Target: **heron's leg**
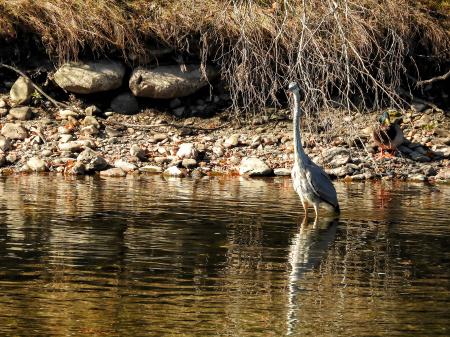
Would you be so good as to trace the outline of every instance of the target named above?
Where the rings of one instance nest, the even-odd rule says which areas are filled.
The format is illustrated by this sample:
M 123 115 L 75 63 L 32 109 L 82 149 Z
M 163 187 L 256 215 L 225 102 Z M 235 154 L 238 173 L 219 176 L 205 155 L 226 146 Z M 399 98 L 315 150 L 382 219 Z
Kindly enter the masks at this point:
M 307 217 L 308 209 L 308 202 L 302 198 L 301 200 L 302 204 L 303 207 L 305 212 L 304 216 Z
M 315 223 L 317 222 L 319 210 L 317 209 L 319 209 L 319 205 L 316 203 L 313 204 L 313 205 L 315 213 Z

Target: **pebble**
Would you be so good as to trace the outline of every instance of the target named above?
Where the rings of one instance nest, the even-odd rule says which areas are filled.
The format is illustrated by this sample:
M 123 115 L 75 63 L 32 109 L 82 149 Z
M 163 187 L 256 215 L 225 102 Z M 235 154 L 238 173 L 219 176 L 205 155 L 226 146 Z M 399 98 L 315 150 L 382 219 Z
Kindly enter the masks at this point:
M 7 151 L 11 148 L 11 143 L 10 139 L 1 135 L 0 136 L 0 151 L 6 152 Z
M 286 168 L 275 168 L 274 170 L 274 174 L 277 176 L 291 176 L 291 171 L 293 170 Z
M 187 172 L 183 169 L 181 169 L 176 166 L 172 166 L 168 168 L 163 172 L 163 175 L 167 176 L 178 177 L 185 177 L 187 176 Z
M 197 159 L 198 157 L 198 152 L 195 147 L 193 143 L 184 143 L 180 145 L 178 150 L 176 154 L 177 157 L 181 159 L 189 158 L 193 159 Z
M 258 158 L 254 157 L 246 157 L 242 159 L 242 161 L 239 170 L 240 175 L 257 176 L 267 176 L 271 175 L 273 171 L 272 170 L 264 161 Z
M 9 116 L 14 119 L 22 121 L 26 121 L 32 119 L 32 111 L 31 107 L 26 106 L 24 107 L 19 107 L 13 108 L 9 110 Z
M 125 161 L 121 159 L 114 161 L 114 166 L 117 168 L 119 168 L 125 171 L 125 172 L 129 172 L 133 171 L 137 169 L 136 165 L 133 164 Z
M 151 173 L 161 173 L 162 171 L 162 169 L 158 166 L 151 165 L 147 165 L 140 168 L 139 169 L 140 172 Z
M 26 164 L 31 171 L 36 172 L 43 172 L 47 170 L 47 165 L 45 162 L 45 161 L 38 157 L 33 157 L 29 159 Z
M 113 168 L 111 168 L 100 172 L 100 176 L 103 177 L 122 177 L 126 176 L 126 172 L 122 169 L 117 167 Z
M 225 148 L 231 148 L 235 147 L 239 145 L 239 136 L 238 134 L 234 134 L 225 140 L 224 145 Z

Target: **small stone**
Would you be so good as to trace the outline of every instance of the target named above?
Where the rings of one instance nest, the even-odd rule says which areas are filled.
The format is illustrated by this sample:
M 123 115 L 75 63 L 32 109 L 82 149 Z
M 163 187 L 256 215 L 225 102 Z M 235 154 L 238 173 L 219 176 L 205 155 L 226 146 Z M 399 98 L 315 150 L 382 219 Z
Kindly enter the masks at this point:
M 340 167 L 349 163 L 351 159 L 349 154 L 339 154 L 332 157 L 327 157 L 330 159 L 331 159 L 328 163 L 329 166 L 333 168 Z
M 113 168 L 111 168 L 100 172 L 100 176 L 103 177 L 122 177 L 126 176 L 126 172 L 122 169 L 117 167 Z
M 62 143 L 66 143 L 70 141 L 74 140 L 74 139 L 73 135 L 69 134 L 62 134 L 59 141 Z
M 440 169 L 438 173 L 435 177 L 436 179 L 441 180 L 447 181 L 450 180 L 450 167 L 445 167 L 441 169 Z
M 137 169 L 136 165 L 133 164 L 125 161 L 121 159 L 114 161 L 114 166 L 117 168 L 119 168 L 126 172 L 130 172 L 135 170 Z
M 11 147 L 11 142 L 9 138 L 5 137 L 0 135 L 0 151 L 4 152 L 8 151 Z
M 246 157 L 242 159 L 239 171 L 240 175 L 259 176 L 267 176 L 272 174 L 272 170 L 265 162 L 258 158 L 254 157 Z
M 47 170 L 47 164 L 43 160 L 38 157 L 33 157 L 27 161 L 27 165 L 31 171 L 36 172 L 43 172 Z
M 275 168 L 274 170 L 274 174 L 277 176 L 290 176 L 292 170 L 287 168 Z
M 74 162 L 72 166 L 71 166 L 66 170 L 66 174 L 75 175 L 84 175 L 86 172 L 86 167 L 84 163 L 76 161 L 77 162 Z
M 225 140 L 224 145 L 225 148 L 231 148 L 235 147 L 239 145 L 239 136 L 238 134 L 234 134 Z
M 169 163 L 171 162 L 171 158 L 165 157 L 154 157 L 153 159 L 155 162 L 156 163 L 160 164 Z
M 175 98 L 170 101 L 169 106 L 172 110 L 173 109 L 177 108 L 181 106 L 182 102 L 179 98 Z
M 85 127 L 84 127 L 80 130 L 82 134 L 89 136 L 94 136 L 98 134 L 99 132 L 98 128 L 93 125 L 89 125 Z
M 418 181 L 422 182 L 427 180 L 425 176 L 426 175 L 420 174 L 411 174 L 413 175 L 408 175 L 408 180 L 414 181 Z
M 4 108 L 0 108 L 0 118 L 7 116 L 8 112 L 8 109 Z
M 68 119 L 70 117 L 74 118 L 78 118 L 79 116 L 80 115 L 76 112 L 68 109 L 64 109 L 59 111 L 59 116 L 63 119 Z
M 85 112 L 86 116 L 97 116 L 101 115 L 102 111 L 96 106 L 95 105 L 91 105 L 85 109 Z
M 449 158 L 450 156 L 450 146 L 440 144 L 432 146 L 432 149 L 436 154 L 445 158 Z
M 178 177 L 185 177 L 187 174 L 185 170 L 183 169 L 181 169 L 176 166 L 172 166 L 170 167 L 164 171 L 163 175 L 167 176 Z
M 119 130 L 119 129 L 108 126 L 105 128 L 105 132 L 106 132 L 108 136 L 113 137 L 118 137 L 122 135 L 122 131 Z
M 177 108 L 172 110 L 172 111 L 175 116 L 180 118 L 183 117 L 183 116 L 185 112 L 185 107 L 183 106 Z
M 188 169 L 189 169 L 193 168 L 197 166 L 197 161 L 194 159 L 186 158 L 188 159 L 183 159 L 182 164 L 182 166 Z
M 28 131 L 22 126 L 19 124 L 7 123 L 2 127 L 1 134 L 7 138 L 19 140 L 23 140 L 27 138 L 28 136 Z
M 155 142 L 160 142 L 168 138 L 167 134 L 162 133 L 158 133 L 153 135 L 153 140 L 154 138 Z
M 158 166 L 151 165 L 147 165 L 140 168 L 139 171 L 147 173 L 161 173 L 162 171 L 162 169 Z
M 100 171 L 104 169 L 108 166 L 108 164 L 105 159 L 97 154 L 96 152 L 89 148 L 87 148 L 79 154 L 77 158 L 77 162 L 81 162 L 85 165 L 86 171 Z
M 343 166 L 331 169 L 326 169 L 326 173 L 332 176 L 334 176 L 338 178 L 340 178 L 344 177 L 348 175 L 351 175 L 354 171 L 353 167 L 349 165 L 344 165 L 346 166 Z
M 66 134 L 70 134 L 72 133 L 72 129 L 64 126 L 59 126 L 57 130 L 59 134 L 63 135 Z
M 89 126 L 91 125 L 96 127 L 97 129 L 100 128 L 100 124 L 97 119 L 93 116 L 86 116 L 82 122 L 80 123 L 85 126 Z
M 222 157 L 224 153 L 224 149 L 220 146 L 214 146 L 212 150 L 214 154 L 218 157 Z
M 31 81 L 26 78 L 21 76 L 15 82 L 11 88 L 10 93 L 10 97 L 13 102 L 18 105 L 27 103 L 30 100 L 35 89 Z
M 13 164 L 17 162 L 18 158 L 17 159 L 17 154 L 13 153 L 9 153 L 6 157 L 6 161 L 11 164 Z
M 198 157 L 198 152 L 195 147 L 193 143 L 184 143 L 182 144 L 181 144 L 176 154 L 177 157 L 181 159 L 188 158 L 197 159 Z
M 53 153 L 51 150 L 47 149 L 45 151 L 44 149 L 41 153 L 42 156 L 45 157 L 50 157 Z
M 139 112 L 139 106 L 136 97 L 129 93 L 122 93 L 114 98 L 111 102 L 111 108 L 114 112 L 125 115 L 133 115 Z
M 136 144 L 135 144 L 131 146 L 130 150 L 130 154 L 135 157 L 142 161 L 145 161 L 147 158 L 145 151 L 142 149 Z
M 30 107 L 26 106 L 24 107 L 19 107 L 10 109 L 9 114 L 9 116 L 13 118 L 14 119 L 24 121 L 32 119 L 32 111 Z
M 6 103 L 4 99 L 0 99 L 0 108 L 5 108 L 6 107 Z

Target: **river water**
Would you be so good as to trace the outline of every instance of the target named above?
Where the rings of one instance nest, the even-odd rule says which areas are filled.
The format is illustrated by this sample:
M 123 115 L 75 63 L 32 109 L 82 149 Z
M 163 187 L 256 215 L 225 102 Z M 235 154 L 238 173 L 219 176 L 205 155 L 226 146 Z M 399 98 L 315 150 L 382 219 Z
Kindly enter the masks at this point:
M 101 179 L 94 177 L 68 178 L 41 176 L 0 178 L 0 335 L 9 336 L 394 336 L 449 336 L 450 329 L 450 186 L 391 182 L 336 184 L 342 211 L 339 220 L 322 217 L 315 224 L 312 217 L 304 222 L 300 202 L 291 187 L 289 179 L 252 180 L 241 178 L 215 178 L 198 180 L 151 177 Z

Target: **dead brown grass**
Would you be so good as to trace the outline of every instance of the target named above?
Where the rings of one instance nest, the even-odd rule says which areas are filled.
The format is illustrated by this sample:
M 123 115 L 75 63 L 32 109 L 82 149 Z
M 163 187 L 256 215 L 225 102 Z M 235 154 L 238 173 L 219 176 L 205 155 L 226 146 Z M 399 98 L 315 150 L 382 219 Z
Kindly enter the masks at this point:
M 168 1 L 58 0 L 39 1 L 25 0 L 2 0 L 0 4 L 1 36 L 13 38 L 18 29 L 24 29 L 40 36 L 50 55 L 61 62 L 77 58 L 82 50 L 88 49 L 99 55 L 120 51 L 125 61 L 145 63 L 152 60 L 149 45 L 156 44 L 172 47 L 179 52 L 197 56 L 203 64 L 214 61 L 221 69 L 221 73 L 229 88 L 236 107 L 246 110 L 257 110 L 269 102 L 278 105 L 278 94 L 292 79 L 300 82 L 304 93 L 304 102 L 311 108 L 338 105 L 348 108 L 356 108 L 356 102 L 365 107 L 396 100 L 396 89 L 406 71 L 405 65 L 416 62 L 415 55 L 419 53 L 431 56 L 437 63 L 446 61 L 450 55 L 450 36 L 443 25 L 414 1 L 404 0 L 289 0 L 267 1 L 235 0 L 172 0 Z M 439 8 L 445 8 L 446 1 L 439 1 Z

